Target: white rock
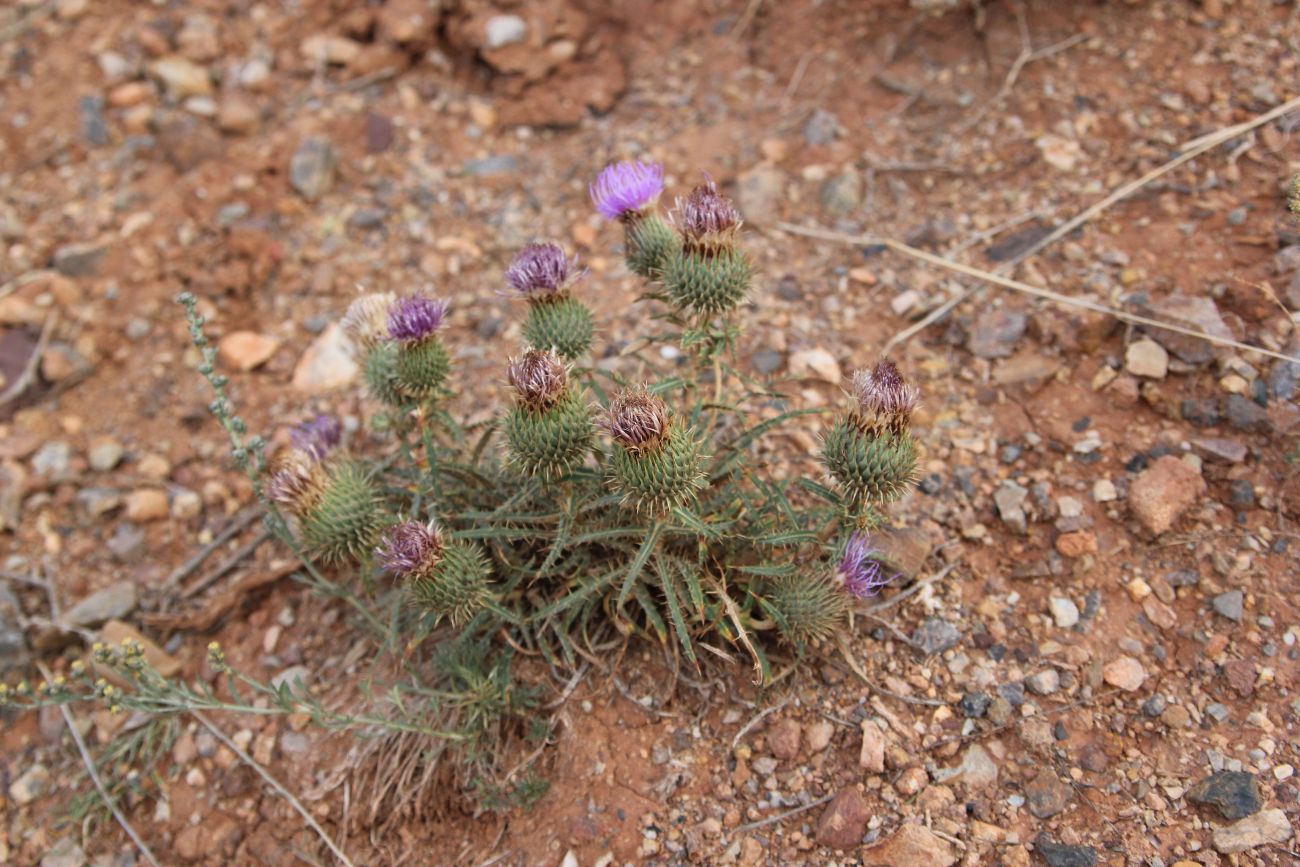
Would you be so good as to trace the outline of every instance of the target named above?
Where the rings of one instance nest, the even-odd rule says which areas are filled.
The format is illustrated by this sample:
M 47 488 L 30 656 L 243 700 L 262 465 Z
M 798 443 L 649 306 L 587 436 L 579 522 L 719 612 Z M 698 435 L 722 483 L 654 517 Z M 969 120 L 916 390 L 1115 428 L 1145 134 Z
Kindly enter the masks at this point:
M 825 349 L 815 348 L 794 353 L 789 357 L 788 368 L 791 376 L 803 379 L 813 378 L 832 384 L 839 384 L 842 379 L 842 373 L 839 365 L 834 356 Z
M 494 49 L 521 42 L 526 38 L 528 27 L 524 19 L 516 15 L 494 15 L 487 21 L 485 31 L 486 42 L 489 49 Z
M 1080 613 L 1076 604 L 1071 600 L 1060 597 L 1050 597 L 1049 602 L 1049 607 L 1058 628 L 1070 628 L 1077 624 L 1080 618 Z
M 337 323 L 331 323 L 306 350 L 296 366 L 292 381 L 295 388 L 308 393 L 321 393 L 348 386 L 358 377 L 359 369 L 353 358 L 352 344 Z
M 1143 338 L 1129 345 L 1125 358 L 1126 369 L 1133 375 L 1152 379 L 1164 379 L 1168 372 L 1169 356 L 1163 346 L 1148 338 Z

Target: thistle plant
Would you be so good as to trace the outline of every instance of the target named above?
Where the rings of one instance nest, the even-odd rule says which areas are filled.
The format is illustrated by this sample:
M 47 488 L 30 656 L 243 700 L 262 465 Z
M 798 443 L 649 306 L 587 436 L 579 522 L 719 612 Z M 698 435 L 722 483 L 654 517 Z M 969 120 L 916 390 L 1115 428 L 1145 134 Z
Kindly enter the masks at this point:
M 203 374 L 214 389 L 213 411 L 229 436 L 235 463 L 254 483 L 272 529 L 304 562 L 300 580 L 317 593 L 345 604 L 374 648 L 368 695 L 396 695 L 389 705 L 331 716 L 296 693 L 261 687 L 222 666 L 231 692 L 248 688 L 288 714 L 306 706 L 326 724 L 368 726 L 397 738 L 422 762 L 451 756 L 462 789 L 524 797 L 508 747 L 545 730 L 512 678 L 513 653 L 521 651 L 559 670 L 611 658 L 610 648 L 637 637 L 659 644 L 671 663 L 703 668 L 711 656 L 748 658 L 760 683 L 770 677 L 772 655 L 808 654 L 849 634 L 853 608 L 892 583 L 866 533 L 887 520 L 886 507 L 910 489 L 919 456 L 911 425 L 919 394 L 887 359 L 854 376 L 851 403 L 825 426 L 822 460 L 833 483 L 768 477 L 754 455 L 763 438 L 794 420 L 823 414 L 821 409 L 770 410 L 789 401 L 734 366 L 737 311 L 756 288 L 738 210 L 711 181 L 677 199 L 671 225 L 655 211 L 664 186 L 662 166 L 622 162 L 604 169 L 589 190 L 600 214 L 623 225 L 627 267 L 643 278 L 651 318 L 668 329 L 650 329 L 613 365 L 584 367 L 596 329 L 592 313 L 574 294 L 583 273 L 557 243 L 530 243 L 504 267 L 504 283 L 527 304 L 522 346 L 503 371 L 512 398 L 490 422 L 461 423 L 454 414 L 457 375 L 442 336 L 448 305 L 426 293 L 356 298 L 342 319 L 370 393 L 383 406 L 368 425 L 377 455 L 344 441 L 342 427 L 329 416 L 315 416 L 290 432 L 290 446 L 268 462 L 265 442 L 236 414 L 192 295 L 183 297 Z M 250 705 L 139 672 L 126 690 L 85 683 L 80 698 L 157 714 L 195 707 L 234 709 Z M 673 340 L 689 355 L 668 371 L 654 345 Z
M 520 251 L 506 272 L 506 281 L 511 291 L 528 301 L 529 313 L 523 327 L 524 338 L 533 346 L 554 351 L 569 361 L 578 360 L 589 351 L 593 339 L 594 327 L 591 311 L 572 295 L 572 287 L 582 276 L 576 267 L 576 260 L 570 260 L 558 244 L 548 242 L 529 244 Z
M 629 270 L 649 280 L 658 278 L 668 260 L 676 251 L 679 241 L 672 229 L 655 211 L 655 205 L 664 187 L 663 167 L 660 163 L 628 162 L 610 163 L 589 187 L 591 197 L 599 212 L 608 220 L 621 222 L 624 230 L 625 257 Z

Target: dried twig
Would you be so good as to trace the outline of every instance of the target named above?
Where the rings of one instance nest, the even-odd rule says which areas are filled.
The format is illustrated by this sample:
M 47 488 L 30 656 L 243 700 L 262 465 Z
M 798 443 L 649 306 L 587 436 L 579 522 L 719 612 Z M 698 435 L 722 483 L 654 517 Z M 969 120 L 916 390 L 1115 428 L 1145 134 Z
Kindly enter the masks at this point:
M 117 822 L 146 860 L 155 867 L 160 867 L 160 863 L 146 844 L 120 810 L 115 799 L 108 791 L 99 775 L 94 761 L 67 705 L 59 705 L 66 727 L 76 746 L 87 772 L 100 796 L 111 812 Z M 53 677 L 49 669 L 43 663 L 37 662 L 39 669 L 47 681 L 52 681 Z
M 832 800 L 836 793 L 832 792 L 809 803 L 769 817 L 739 826 L 734 830 L 733 834 L 739 835 L 786 819 L 813 809 Z
M 861 613 L 871 615 L 897 605 L 907 598 L 919 592 L 923 589 L 943 579 L 956 567 L 957 563 L 952 563 L 930 576 L 915 583 L 902 592 L 872 606 Z
M 40 336 L 19 377 L 0 394 L 0 408 L 20 397 L 34 381 L 40 361 L 47 347 L 58 319 L 58 312 L 51 312 L 45 320 Z
M 1097 215 L 1168 172 L 1223 143 L 1299 108 L 1300 97 L 1296 97 L 1249 121 L 1225 128 L 1189 143 L 1190 147 L 1179 155 L 1135 180 L 1120 187 L 995 269 L 994 274 L 1006 273 L 1017 264 L 1077 229 Z M 931 255 L 891 240 L 873 237 L 853 238 L 824 230 L 809 230 L 783 223 L 779 227 L 795 233 L 855 244 L 881 244 L 909 255 L 920 254 L 919 258 L 945 267 L 956 264 L 937 256 L 927 259 Z M 983 286 L 976 285 L 951 298 L 918 322 L 892 337 L 884 347 L 884 352 L 905 341 L 940 319 Z M 988 272 L 972 269 L 966 273 L 985 279 Z M 1103 308 L 1101 312 L 1111 313 L 1111 308 Z M 1191 336 L 1206 337 L 1193 331 Z M 1169 327 L 1156 322 L 1159 327 Z M 1068 303 L 1077 303 L 1072 298 Z M 1268 350 L 1257 350 L 1268 354 Z
M 283 797 L 325 844 L 340 862 L 348 867 L 355 867 L 345 853 L 296 797 L 202 713 L 196 710 L 190 710 L 191 714 L 219 740 L 251 768 L 282 797 Z
M 164 590 L 174 588 L 200 566 L 212 553 L 245 528 L 261 513 L 260 505 L 247 510 L 239 515 L 209 543 L 171 573 L 162 585 Z
M 255 550 L 272 537 L 270 529 L 265 529 L 238 549 L 209 574 L 198 580 L 183 590 L 181 596 L 185 598 L 189 598 L 199 593 L 233 569 L 245 558 L 251 555 Z
M 769 707 L 761 711 L 749 720 L 736 734 L 733 738 L 730 749 L 734 750 L 738 745 L 741 739 L 750 731 L 762 720 L 769 715 L 778 711 L 783 708 L 790 702 L 788 698 L 777 704 Z
M 1140 315 L 1088 300 L 1076 298 L 1002 276 L 998 273 L 976 268 L 910 246 L 894 239 L 870 236 L 850 236 L 820 229 L 808 229 L 781 222 L 777 227 L 792 233 L 857 245 L 878 244 L 925 262 L 990 283 L 1062 305 L 1077 307 L 1112 316 L 1122 321 L 1168 331 L 1203 340 L 1214 345 L 1229 347 L 1240 351 L 1257 353 L 1285 361 L 1300 363 L 1300 359 L 1283 353 Z M 926 319 L 892 338 L 883 348 L 882 353 L 888 353 L 893 346 L 906 339 L 937 318 L 932 313 Z M 975 291 L 979 286 L 967 290 L 941 307 L 945 312 Z

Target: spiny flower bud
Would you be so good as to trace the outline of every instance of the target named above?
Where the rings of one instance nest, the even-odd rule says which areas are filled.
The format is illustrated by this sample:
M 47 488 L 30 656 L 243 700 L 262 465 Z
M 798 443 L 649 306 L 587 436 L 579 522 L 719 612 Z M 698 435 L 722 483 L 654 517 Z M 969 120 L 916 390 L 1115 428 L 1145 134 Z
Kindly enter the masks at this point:
M 511 290 L 524 297 L 533 298 L 546 296 L 551 297 L 564 293 L 580 274 L 575 274 L 576 258 L 569 260 L 561 246 L 552 242 L 527 244 L 517 255 L 505 273 L 506 281 Z
M 842 588 L 824 574 L 812 575 L 796 573 L 777 577 L 769 582 L 763 595 L 763 606 L 776 622 L 783 636 L 794 644 L 802 644 L 816 640 L 824 641 L 832 637 L 843 624 L 848 608 L 848 598 Z
M 593 433 L 590 407 L 580 394 L 568 387 L 568 368 L 554 352 L 531 349 L 521 358 L 512 360 L 508 369 L 508 378 L 521 399 L 505 416 L 504 429 L 511 462 L 525 473 L 549 479 L 558 478 L 583 459 L 590 448 Z
M 319 413 L 315 418 L 294 427 L 290 433 L 290 440 L 294 448 L 307 454 L 318 461 L 339 444 L 341 439 L 342 427 L 337 418 Z
M 748 295 L 751 281 L 751 265 L 747 256 L 736 247 L 736 238 L 741 221 L 740 214 L 728 199 L 720 194 L 711 181 L 695 188 L 687 197 L 678 199 L 675 221 L 681 233 L 681 248 L 663 263 L 662 278 L 665 291 L 672 303 L 681 310 L 707 316 L 729 313 Z
M 552 406 L 564 394 L 568 384 L 569 368 L 555 352 L 543 349 L 528 349 L 521 357 L 510 360 L 507 370 L 507 377 L 510 384 L 516 391 L 524 404 L 533 409 L 539 410 Z
M 708 181 L 695 187 L 688 196 L 676 200 L 678 224 L 689 245 L 707 243 L 726 236 L 738 229 L 742 221 L 740 213 L 728 198 L 719 193 L 714 182 Z
M 704 482 L 701 450 L 702 444 L 695 431 L 679 426 L 662 400 L 642 387 L 627 390 L 615 396 L 600 424 L 616 442 L 610 461 L 613 485 L 637 509 L 665 513 L 693 498 Z
M 613 398 L 600 424 L 624 449 L 637 453 L 654 451 L 659 448 L 667 434 L 670 422 L 670 411 L 661 397 L 641 386 L 622 391 Z
M 456 626 L 461 626 L 480 610 L 489 598 L 488 581 L 488 563 L 479 549 L 472 545 L 455 541 L 445 542 L 435 523 L 422 524 L 416 521 L 407 521 L 392 527 L 386 532 L 376 554 L 382 567 L 406 582 L 408 596 L 413 604 L 439 619 L 446 617 Z
M 358 352 L 364 354 L 377 343 L 388 338 L 388 322 L 389 312 L 397 298 L 391 293 L 374 293 L 358 297 L 350 304 L 341 321 L 341 327 L 351 340 Z
M 906 424 L 919 403 L 919 389 L 906 383 L 896 365 L 888 359 L 882 359 L 870 371 L 863 369 L 853 373 L 853 390 L 861 411 L 867 417 L 881 417 L 897 419 Z
M 839 483 L 851 511 L 859 512 L 865 505 L 898 499 L 913 484 L 918 456 L 916 445 L 910 430 L 910 415 L 920 399 L 917 390 L 907 384 L 892 361 L 882 361 L 870 372 L 861 371 L 854 376 L 855 406 L 851 412 L 837 420 L 826 434 L 823 451 L 823 460 L 833 478 Z
M 529 312 L 522 329 L 524 339 L 533 346 L 552 348 L 562 357 L 571 361 L 580 358 L 589 351 L 594 337 L 594 321 L 590 310 L 580 301 L 570 296 L 564 295 L 547 300 L 536 298 L 530 299 Z
M 836 573 L 843 583 L 844 589 L 852 596 L 858 598 L 867 598 L 877 595 L 879 590 L 896 579 L 898 575 L 885 575 L 880 561 L 873 558 L 877 551 L 871 547 L 869 536 L 856 531 L 850 535 Z
M 297 515 L 302 537 L 309 555 L 330 562 L 341 562 L 348 559 L 360 559 L 371 551 L 385 519 L 382 497 L 367 469 L 354 460 L 337 460 L 323 465 L 324 472 L 319 484 L 319 495 L 311 505 Z
M 448 303 L 422 294 L 400 298 L 390 309 L 388 317 L 388 331 L 390 338 L 398 343 L 393 372 L 398 392 L 418 400 L 426 400 L 436 397 L 442 392 L 450 367 L 450 355 L 435 334 L 445 319 Z
M 625 219 L 630 215 L 642 210 L 655 201 L 663 189 L 663 164 L 625 161 L 611 164 L 601 171 L 597 179 L 589 188 L 590 195 L 599 212 L 609 220 Z

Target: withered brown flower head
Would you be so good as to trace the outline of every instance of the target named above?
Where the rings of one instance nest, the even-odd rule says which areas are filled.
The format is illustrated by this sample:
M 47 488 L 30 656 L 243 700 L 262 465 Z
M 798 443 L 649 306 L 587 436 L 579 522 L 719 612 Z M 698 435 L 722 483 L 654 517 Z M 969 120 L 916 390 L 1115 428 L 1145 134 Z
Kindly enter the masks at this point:
M 919 389 L 906 383 L 894 362 L 883 358 L 869 371 L 865 369 L 857 371 L 853 377 L 853 390 L 862 412 L 907 420 L 919 403 Z
M 643 386 L 625 389 L 614 397 L 600 424 L 615 440 L 630 451 L 639 452 L 656 450 L 668 434 L 670 415 L 669 410 L 662 398 L 650 392 Z
M 718 236 L 738 227 L 741 222 L 741 215 L 730 200 L 718 192 L 715 182 L 709 181 L 697 186 L 685 197 L 678 197 L 676 201 L 677 220 L 683 233 L 690 239 L 699 240 L 709 236 Z
M 510 384 L 517 392 L 524 403 L 533 408 L 545 408 L 553 405 L 564 393 L 568 383 L 569 368 L 554 351 L 547 349 L 529 349 L 520 357 L 511 359 L 507 368 L 507 377 Z

